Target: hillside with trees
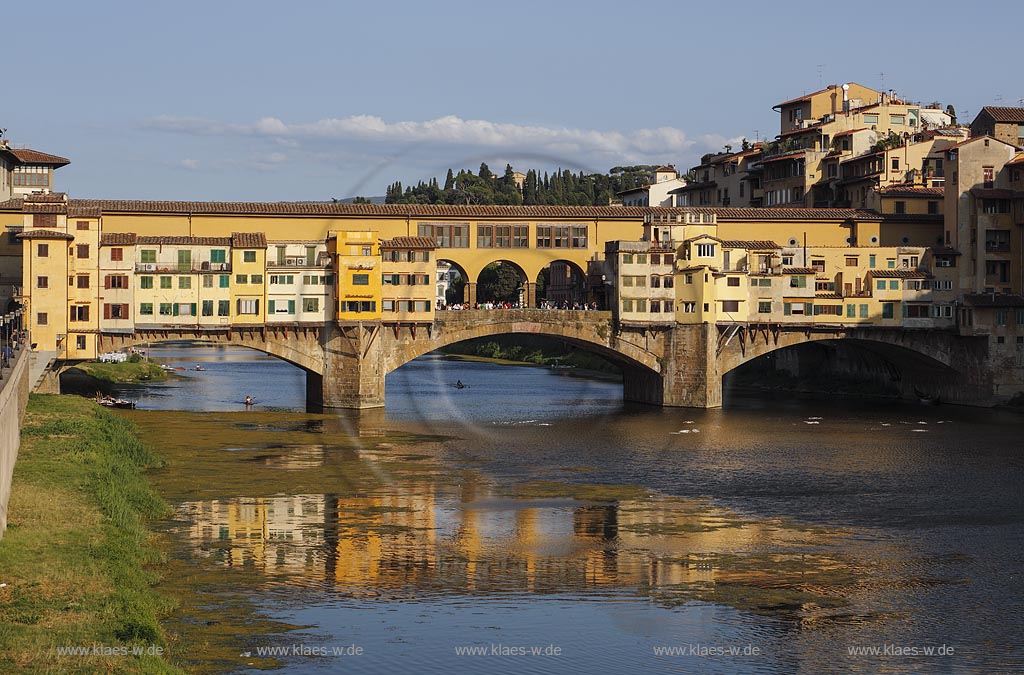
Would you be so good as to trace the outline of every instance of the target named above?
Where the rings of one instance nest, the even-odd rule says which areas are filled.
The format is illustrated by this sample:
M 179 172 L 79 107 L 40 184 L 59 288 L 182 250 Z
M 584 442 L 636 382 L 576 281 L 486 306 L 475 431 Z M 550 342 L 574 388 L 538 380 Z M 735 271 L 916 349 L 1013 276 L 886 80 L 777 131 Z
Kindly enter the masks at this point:
M 456 173 L 450 168 L 442 186 L 435 177 L 426 182 L 420 181 L 414 186 L 404 186 L 399 181 L 388 186 L 384 201 L 389 204 L 539 205 L 560 205 L 575 206 L 608 205 L 617 192 L 630 189 L 653 181 L 655 165 L 619 166 L 613 168 L 606 174 L 578 172 L 560 169 L 551 173 L 529 169 L 522 180 L 522 190 L 517 184 L 512 165 L 506 165 L 503 176 L 492 173 L 486 163 L 482 163 L 477 174 L 465 168 Z

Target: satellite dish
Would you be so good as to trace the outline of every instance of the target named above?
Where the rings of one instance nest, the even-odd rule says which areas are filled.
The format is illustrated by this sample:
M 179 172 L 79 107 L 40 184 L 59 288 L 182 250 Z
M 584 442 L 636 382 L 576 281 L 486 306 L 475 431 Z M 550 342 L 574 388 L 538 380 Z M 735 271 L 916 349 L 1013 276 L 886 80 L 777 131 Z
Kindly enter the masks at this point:
M 848 83 L 846 83 L 842 85 L 842 87 L 844 91 L 848 91 L 850 87 Z

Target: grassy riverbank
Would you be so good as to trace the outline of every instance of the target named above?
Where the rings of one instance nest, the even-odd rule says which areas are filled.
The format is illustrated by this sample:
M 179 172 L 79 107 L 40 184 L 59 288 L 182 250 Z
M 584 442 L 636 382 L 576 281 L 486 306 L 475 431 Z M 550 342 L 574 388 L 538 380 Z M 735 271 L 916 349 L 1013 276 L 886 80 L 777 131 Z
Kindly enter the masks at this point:
M 143 381 L 161 380 L 169 377 L 159 364 L 147 361 L 127 361 L 120 363 L 90 362 L 79 364 L 76 368 L 81 371 L 101 382 L 114 384 L 137 383 Z
M 517 335 L 513 336 L 496 336 L 489 338 L 481 338 L 452 345 L 441 350 L 446 354 L 478 357 L 506 363 L 527 363 L 546 366 L 570 366 L 591 371 L 618 375 L 620 371 L 616 366 L 595 354 L 544 338 Z
M 151 489 L 142 471 L 158 461 L 140 442 L 130 422 L 82 398 L 32 395 L 26 415 L 20 455 L 15 468 L 8 529 L 0 543 L 0 609 L 0 671 L 9 675 L 35 673 L 182 673 L 156 652 L 166 646 L 157 617 L 171 609 L 171 604 L 153 591 L 154 575 L 144 569 L 159 558 L 149 539 L 144 521 L 163 514 L 167 507 Z M 60 655 L 58 647 L 94 647 L 101 649 L 140 648 L 140 655 Z

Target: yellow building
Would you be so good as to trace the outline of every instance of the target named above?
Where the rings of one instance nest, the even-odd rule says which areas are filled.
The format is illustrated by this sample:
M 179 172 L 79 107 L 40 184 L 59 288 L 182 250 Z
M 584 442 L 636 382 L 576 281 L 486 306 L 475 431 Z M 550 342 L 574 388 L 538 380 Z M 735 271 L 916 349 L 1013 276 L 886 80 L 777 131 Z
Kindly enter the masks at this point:
M 437 267 L 433 254 L 434 244 L 432 239 L 424 237 L 398 237 L 380 242 L 382 264 L 381 314 L 383 319 L 405 322 L 433 322 L 436 296 L 435 279 Z
M 337 284 L 337 298 L 336 319 L 340 321 L 368 321 L 381 319 L 382 283 L 382 265 L 377 231 L 366 230 L 362 231 L 340 231 L 332 233 L 328 240 L 334 244 L 334 254 Z
M 258 325 L 266 322 L 266 288 L 264 279 L 266 268 L 267 241 L 264 232 L 234 232 L 231 236 L 231 261 L 233 282 L 230 287 L 231 323 L 242 325 L 247 324 Z

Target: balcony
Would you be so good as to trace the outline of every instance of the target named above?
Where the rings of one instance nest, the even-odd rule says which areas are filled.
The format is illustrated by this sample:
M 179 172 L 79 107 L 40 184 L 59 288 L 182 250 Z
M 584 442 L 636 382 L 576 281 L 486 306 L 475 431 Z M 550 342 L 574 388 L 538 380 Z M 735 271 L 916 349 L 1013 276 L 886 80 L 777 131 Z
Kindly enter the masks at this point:
M 1009 242 L 997 241 L 985 241 L 985 248 L 986 252 L 1005 253 L 1010 253 L 1010 246 Z
M 179 263 L 155 262 L 151 263 L 139 262 L 135 264 L 135 272 L 140 273 L 172 274 L 181 273 L 222 272 L 231 272 L 231 263 L 212 263 L 207 261 L 198 263 Z
M 314 262 L 310 262 L 306 257 L 289 257 L 281 261 L 267 261 L 267 268 L 286 269 L 322 269 L 330 267 L 330 259 L 319 258 Z

